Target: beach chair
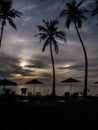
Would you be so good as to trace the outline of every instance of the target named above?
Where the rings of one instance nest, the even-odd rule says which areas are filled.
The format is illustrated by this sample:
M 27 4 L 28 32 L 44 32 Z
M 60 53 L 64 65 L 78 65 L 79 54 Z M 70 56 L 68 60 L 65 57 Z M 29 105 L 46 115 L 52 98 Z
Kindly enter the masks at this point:
M 70 92 L 66 92 L 65 91 L 64 96 L 65 101 L 69 101 L 70 97 Z
M 71 97 L 73 99 L 78 99 L 79 97 L 79 92 L 74 92 Z
M 27 92 L 27 96 L 33 96 L 32 93 L 33 92 Z

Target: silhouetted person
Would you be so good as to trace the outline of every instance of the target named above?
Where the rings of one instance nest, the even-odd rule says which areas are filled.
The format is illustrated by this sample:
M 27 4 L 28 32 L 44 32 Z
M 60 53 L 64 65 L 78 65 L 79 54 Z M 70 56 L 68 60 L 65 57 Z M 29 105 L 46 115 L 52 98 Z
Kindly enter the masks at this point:
M 21 88 L 21 93 L 22 95 L 26 95 L 27 89 L 28 88 Z

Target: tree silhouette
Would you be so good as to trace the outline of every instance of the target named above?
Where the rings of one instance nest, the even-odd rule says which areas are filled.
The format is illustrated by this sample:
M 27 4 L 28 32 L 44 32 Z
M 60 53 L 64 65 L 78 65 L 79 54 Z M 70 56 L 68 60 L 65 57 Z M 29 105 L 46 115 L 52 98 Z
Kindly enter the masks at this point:
M 53 20 L 49 21 L 47 21 L 43 20 L 44 26 L 40 25 L 37 26 L 39 31 L 39 33 L 34 36 L 39 36 L 40 40 L 43 40 L 44 41 L 44 45 L 42 49 L 43 53 L 44 52 L 47 45 L 51 46 L 50 47 L 50 52 L 52 65 L 53 75 L 53 86 L 52 95 L 54 96 L 56 95 L 55 88 L 55 67 L 54 62 L 53 51 L 53 47 L 54 45 L 54 50 L 56 54 L 57 54 L 59 50 L 58 46 L 57 42 L 58 43 L 57 39 L 63 40 L 66 41 L 65 37 L 66 37 L 65 33 L 62 31 L 58 31 L 58 27 L 56 26 L 60 23 L 56 20 L 51 21 Z
M 3 35 L 4 27 L 5 26 L 7 21 L 8 21 L 11 26 L 16 30 L 17 30 L 15 23 L 13 21 L 14 18 L 19 17 L 23 14 L 22 13 L 12 8 L 12 0 L 0 0 L 0 16 L 1 28 L 0 41 L 0 48 L 1 46 L 2 39 Z
M 98 15 L 98 0 L 96 0 L 95 3 L 95 9 L 94 9 L 91 11 L 92 15 L 93 16 L 94 16 Z M 97 20 L 97 25 L 98 23 L 98 18 Z
M 78 36 L 84 52 L 85 60 L 85 80 L 84 85 L 83 96 L 86 97 L 87 95 L 87 85 L 88 71 L 88 64 L 87 53 L 82 39 L 80 35 L 80 33 L 78 29 L 81 28 L 82 28 L 82 22 L 83 20 L 87 20 L 87 18 L 83 15 L 87 12 L 89 11 L 85 9 L 84 9 L 81 7 L 83 3 L 83 1 L 81 1 L 78 3 L 74 0 L 70 2 L 68 2 L 66 3 L 65 8 L 65 9 L 61 11 L 60 16 L 61 17 L 66 17 L 66 21 L 65 23 L 67 28 L 70 28 L 70 26 L 73 22 L 74 25 Z

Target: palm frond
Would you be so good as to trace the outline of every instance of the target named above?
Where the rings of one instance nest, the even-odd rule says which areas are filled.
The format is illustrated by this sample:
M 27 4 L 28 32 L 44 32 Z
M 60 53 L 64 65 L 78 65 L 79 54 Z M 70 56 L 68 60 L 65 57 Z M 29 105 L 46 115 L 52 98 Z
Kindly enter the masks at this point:
M 56 37 L 60 39 L 61 40 L 67 41 L 66 38 L 66 33 L 62 31 L 58 31 L 57 33 L 56 31 Z
M 87 9 L 82 9 L 81 11 L 82 11 L 84 15 L 84 13 L 88 13 L 91 12 Z
M 54 48 L 55 53 L 58 54 L 59 50 L 59 48 L 57 44 L 57 42 L 54 38 L 53 40 Z
M 51 24 L 53 24 L 54 27 L 59 24 L 59 21 L 56 19 L 52 21 Z
M 11 26 L 16 30 L 17 30 L 17 28 L 13 21 L 14 20 L 10 20 L 8 21 Z
M 47 28 L 43 26 L 39 25 L 37 25 L 37 26 L 39 30 L 40 31 L 44 32 L 48 32 Z
M 49 39 L 46 39 L 46 40 L 42 49 L 42 52 L 44 52 L 46 47 L 49 43 Z
M 82 28 L 82 21 L 81 20 L 77 18 L 76 24 L 78 28 Z
M 38 37 L 36 36 L 42 37 L 42 36 L 46 38 L 47 36 L 47 34 L 43 32 L 44 33 L 39 33 L 34 35 L 34 37 Z
M 77 22 L 78 27 L 82 26 L 82 22 L 83 20 L 87 20 L 86 15 L 85 17 L 85 13 L 90 12 L 86 9 L 81 8 L 82 3 L 83 5 L 84 0 L 81 0 L 78 4 L 76 0 L 72 0 L 71 2 L 67 2 L 64 10 L 62 10 L 61 14 L 60 12 L 60 17 L 66 17 L 66 20 L 65 24 L 66 22 L 66 27 L 69 28 L 72 23 Z
M 98 14 L 98 9 L 96 7 L 96 9 L 91 11 L 93 17 L 94 16 Z
M 69 30 L 72 20 L 70 18 L 67 18 L 66 23 L 65 21 L 65 25 Z
M 80 19 L 85 20 L 89 19 L 83 15 L 79 15 Z
M 15 18 L 16 17 L 21 17 L 22 13 L 16 10 L 12 9 L 9 11 L 9 17 Z
M 42 36 L 40 33 L 40 40 L 41 38 L 44 42 L 45 38 L 46 40 L 48 36 L 46 34 L 42 34 Z
M 91 16 L 94 16 L 98 14 L 98 0 L 96 0 L 95 3 L 95 7 L 91 12 Z
M 84 2 L 84 0 L 81 0 L 76 6 L 76 8 L 79 8 Z
M 47 21 L 43 19 L 44 20 L 42 20 L 46 27 L 47 28 L 49 28 L 49 23 L 50 25 L 49 21 Z
M 61 12 L 59 16 L 60 18 L 66 16 L 68 14 L 68 10 L 65 10 L 61 11 Z

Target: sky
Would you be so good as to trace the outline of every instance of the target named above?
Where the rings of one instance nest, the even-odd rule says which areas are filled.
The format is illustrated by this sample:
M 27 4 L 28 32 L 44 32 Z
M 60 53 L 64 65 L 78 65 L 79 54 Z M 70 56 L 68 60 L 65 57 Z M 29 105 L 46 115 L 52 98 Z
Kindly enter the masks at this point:
M 2 43 L 0 50 L 0 79 L 7 78 L 15 81 L 19 84 L 22 84 L 32 79 L 36 78 L 46 82 L 51 83 L 52 79 L 52 70 L 50 54 L 49 48 L 48 45 L 44 53 L 42 53 L 43 42 L 40 43 L 40 41 L 38 38 L 33 36 L 38 33 L 38 30 L 37 25 L 42 25 L 42 19 L 49 20 L 59 19 L 59 31 L 60 30 L 65 32 L 66 36 L 67 42 L 65 42 L 58 40 L 59 51 L 58 55 L 54 53 L 55 66 L 56 70 L 56 83 L 60 83 L 63 80 L 70 77 L 76 78 L 84 81 L 84 53 L 76 33 L 74 26 L 72 25 L 70 29 L 65 28 L 65 20 L 64 18 L 60 19 L 59 18 L 59 16 L 60 12 L 64 9 L 65 3 L 66 1 L 70 1 L 71 0 L 43 0 L 43 3 L 39 0 L 13 0 L 13 4 L 12 7 L 17 10 L 23 13 L 22 17 L 21 18 L 17 18 L 13 21 L 15 22 L 17 27 L 17 31 L 16 31 L 7 23 L 4 29 L 4 33 Z M 79 30 L 87 51 L 88 59 L 89 71 L 88 76 L 88 80 L 93 82 L 98 81 L 98 30 L 98 26 L 96 25 L 97 21 L 97 17 L 92 17 L 88 14 L 87 13 L 88 20 L 84 22 L 83 23 L 82 29 Z M 84 8 L 91 10 L 94 8 L 94 0 L 85 0 L 83 7 Z

